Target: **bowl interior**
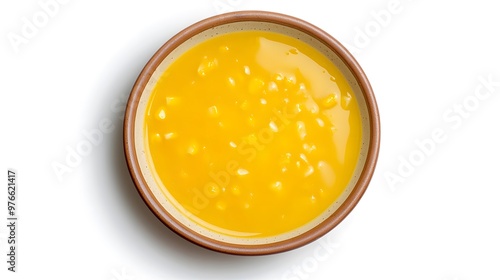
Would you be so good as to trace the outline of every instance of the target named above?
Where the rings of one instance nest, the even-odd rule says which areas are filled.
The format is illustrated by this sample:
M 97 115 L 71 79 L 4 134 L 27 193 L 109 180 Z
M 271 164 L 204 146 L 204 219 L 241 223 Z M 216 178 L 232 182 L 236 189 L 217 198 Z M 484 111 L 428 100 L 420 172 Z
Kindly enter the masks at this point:
M 149 63 L 150 71 L 143 71 L 134 90 L 135 100 L 129 109 L 135 113 L 129 121 L 131 126 L 132 136 L 129 140 L 134 154 L 138 178 L 134 178 L 143 197 L 156 215 L 171 228 L 178 233 L 199 244 L 214 249 L 212 242 L 242 248 L 256 246 L 268 246 L 274 244 L 284 244 L 289 240 L 295 240 L 316 231 L 313 229 L 324 228 L 318 234 L 324 234 L 342 220 L 354 206 L 362 195 L 373 170 L 366 170 L 366 163 L 369 154 L 373 154 L 373 109 L 367 101 L 366 85 L 362 84 L 359 77 L 360 73 L 353 70 L 352 62 L 345 58 L 346 52 L 340 45 L 331 46 L 321 38 L 305 29 L 295 27 L 275 22 L 263 21 L 246 20 L 225 23 L 202 30 L 194 28 L 183 31 L 162 47 Z M 328 209 L 315 219 L 295 230 L 280 235 L 262 238 L 246 237 L 236 237 L 229 231 L 222 229 L 216 231 L 208 230 L 204 223 L 175 201 L 150 166 L 145 140 L 145 125 L 144 118 L 149 98 L 156 83 L 162 74 L 176 58 L 190 48 L 207 39 L 223 34 L 243 30 L 259 30 L 277 32 L 297 38 L 309 44 L 318 50 L 331 60 L 341 71 L 350 85 L 357 100 L 362 120 L 362 138 L 361 151 L 354 174 L 342 195 Z M 314 238 L 319 237 L 317 233 Z

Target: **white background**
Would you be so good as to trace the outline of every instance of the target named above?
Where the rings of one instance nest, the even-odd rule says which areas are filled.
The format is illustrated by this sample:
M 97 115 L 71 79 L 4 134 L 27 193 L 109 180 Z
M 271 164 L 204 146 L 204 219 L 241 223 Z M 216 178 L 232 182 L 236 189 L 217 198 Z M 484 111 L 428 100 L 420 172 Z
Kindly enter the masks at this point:
M 491 0 L 462 1 L 398 0 L 319 1 L 181 0 L 101 1 L 61 0 L 44 21 L 42 4 L 50 0 L 0 1 L 0 45 L 1 117 L 0 216 L 6 217 L 7 167 L 18 170 L 18 261 L 16 274 L 7 271 L 7 221 L 2 217 L 0 232 L 0 279 L 320 279 L 449 280 L 500 279 L 500 163 L 500 109 L 500 6 Z M 302 18 L 329 32 L 352 51 L 370 79 L 378 101 L 382 127 L 382 141 L 378 165 L 370 186 L 355 210 L 343 223 L 319 241 L 288 253 L 259 257 L 238 257 L 216 253 L 197 247 L 175 235 L 152 215 L 138 195 L 128 174 L 122 150 L 122 125 L 123 106 L 134 82 L 145 63 L 162 44 L 181 29 L 201 19 L 226 11 L 244 9 L 270 10 Z M 84 156 L 59 178 L 53 168 L 54 163 L 65 164 L 69 152 L 85 141 L 85 133 L 97 129 L 102 121 L 110 121 L 114 128 Z M 431 137 L 435 129 L 442 131 L 444 142 L 427 145 L 427 155 L 418 149 L 416 142 Z M 480 78 L 495 81 L 490 93 L 481 85 Z M 39 25 L 25 36 L 27 21 Z M 465 102 L 466 106 L 463 117 L 454 111 Z M 481 94 L 482 101 L 473 95 L 477 87 Z

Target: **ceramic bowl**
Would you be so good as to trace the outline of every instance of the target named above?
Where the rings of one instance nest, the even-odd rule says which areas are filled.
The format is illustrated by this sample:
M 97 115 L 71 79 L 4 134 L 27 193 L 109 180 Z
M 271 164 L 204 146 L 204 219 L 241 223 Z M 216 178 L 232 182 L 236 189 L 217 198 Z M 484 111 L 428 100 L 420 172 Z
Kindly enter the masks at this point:
M 378 109 L 370 84 L 362 69 L 350 53 L 333 37 L 319 28 L 303 20 L 286 15 L 261 11 L 243 11 L 218 15 L 198 22 L 181 31 L 169 40 L 153 55 L 140 74 L 133 88 L 127 105 L 124 124 L 124 145 L 126 158 L 131 176 L 140 195 L 152 212 L 167 226 L 177 234 L 194 243 L 209 249 L 230 254 L 247 255 L 262 255 L 287 251 L 307 244 L 322 236 L 334 228 L 348 215 L 358 202 L 368 186 L 375 168 L 379 150 L 380 132 Z M 186 213 L 179 211 L 163 193 L 155 178 L 147 159 L 144 138 L 144 118 L 147 101 L 158 78 L 173 61 L 187 50 L 203 41 L 218 35 L 243 30 L 265 30 L 289 35 L 309 44 L 328 57 L 331 62 L 339 68 L 350 84 L 358 101 L 362 120 L 362 146 L 356 169 L 346 189 L 339 199 L 333 203 L 327 211 L 313 221 L 289 233 L 269 238 L 236 238 L 208 230 L 190 219 Z

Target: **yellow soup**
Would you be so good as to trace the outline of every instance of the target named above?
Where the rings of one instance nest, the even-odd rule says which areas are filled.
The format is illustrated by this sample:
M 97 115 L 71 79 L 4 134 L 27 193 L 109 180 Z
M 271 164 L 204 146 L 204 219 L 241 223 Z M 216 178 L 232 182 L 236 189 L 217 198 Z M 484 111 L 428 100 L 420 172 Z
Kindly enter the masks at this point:
M 173 62 L 160 77 L 148 102 L 145 119 L 147 152 L 154 173 L 167 196 L 173 199 L 174 205 L 191 219 L 207 229 L 237 237 L 268 237 L 286 233 L 310 222 L 326 211 L 344 191 L 355 169 L 361 146 L 361 119 L 357 101 L 349 85 L 339 70 L 322 54 L 304 42 L 282 34 L 262 31 L 240 31 L 217 36 L 192 47 Z

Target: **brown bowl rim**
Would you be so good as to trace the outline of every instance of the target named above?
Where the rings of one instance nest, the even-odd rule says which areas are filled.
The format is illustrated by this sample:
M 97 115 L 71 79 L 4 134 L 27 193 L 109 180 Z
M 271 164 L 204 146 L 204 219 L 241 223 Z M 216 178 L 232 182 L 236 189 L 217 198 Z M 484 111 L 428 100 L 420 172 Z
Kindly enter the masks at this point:
M 378 157 L 380 142 L 380 124 L 378 108 L 372 88 L 364 72 L 356 60 L 343 45 L 326 32 L 312 24 L 296 17 L 268 11 L 237 11 L 210 17 L 193 24 L 176 34 L 161 47 L 147 63 L 138 77 L 133 87 L 126 107 L 123 132 L 124 150 L 129 171 L 138 192 L 149 208 L 159 220 L 177 234 L 193 243 L 214 251 L 238 255 L 263 255 L 283 252 L 303 246 L 323 236 L 339 224 L 352 210 L 357 204 L 365 192 L 373 175 Z M 350 70 L 359 84 L 367 105 L 370 128 L 370 140 L 365 164 L 356 184 L 347 198 L 339 208 L 330 216 L 311 230 L 287 240 L 268 244 L 252 245 L 235 244 L 218 241 L 199 234 L 179 222 L 161 206 L 149 188 L 141 172 L 135 148 L 134 126 L 137 107 L 142 93 L 148 81 L 158 66 L 169 53 L 182 43 L 194 35 L 216 26 L 242 21 L 253 21 L 274 23 L 296 29 L 316 38 L 337 54 Z

